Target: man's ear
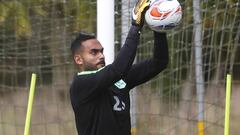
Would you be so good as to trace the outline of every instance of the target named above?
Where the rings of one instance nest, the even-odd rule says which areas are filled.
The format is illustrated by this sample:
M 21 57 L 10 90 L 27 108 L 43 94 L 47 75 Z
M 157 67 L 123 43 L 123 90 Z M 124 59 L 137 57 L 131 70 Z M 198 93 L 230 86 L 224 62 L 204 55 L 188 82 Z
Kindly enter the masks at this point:
M 74 60 L 77 65 L 82 65 L 83 64 L 83 60 L 81 56 L 82 55 L 76 54 L 74 56 Z

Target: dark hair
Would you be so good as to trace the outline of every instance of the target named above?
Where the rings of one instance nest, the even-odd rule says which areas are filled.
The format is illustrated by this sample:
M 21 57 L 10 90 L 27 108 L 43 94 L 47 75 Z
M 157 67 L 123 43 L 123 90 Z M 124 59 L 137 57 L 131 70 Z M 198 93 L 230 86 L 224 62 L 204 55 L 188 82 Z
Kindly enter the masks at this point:
M 96 38 L 93 34 L 83 33 L 85 32 L 80 32 L 76 38 L 75 38 L 71 44 L 71 49 L 73 56 L 75 53 L 80 47 L 82 43 L 83 42 L 90 39 L 95 39 Z

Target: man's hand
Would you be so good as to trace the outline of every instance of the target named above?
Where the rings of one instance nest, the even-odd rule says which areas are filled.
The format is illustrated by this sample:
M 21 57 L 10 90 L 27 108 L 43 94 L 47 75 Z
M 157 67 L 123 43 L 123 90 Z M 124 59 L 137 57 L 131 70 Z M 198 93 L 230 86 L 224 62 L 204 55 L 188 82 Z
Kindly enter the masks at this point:
M 133 9 L 132 14 L 132 24 L 135 25 L 142 27 L 143 27 L 144 22 L 144 18 L 146 10 L 148 9 L 150 4 L 150 0 L 138 0 L 138 1 Z

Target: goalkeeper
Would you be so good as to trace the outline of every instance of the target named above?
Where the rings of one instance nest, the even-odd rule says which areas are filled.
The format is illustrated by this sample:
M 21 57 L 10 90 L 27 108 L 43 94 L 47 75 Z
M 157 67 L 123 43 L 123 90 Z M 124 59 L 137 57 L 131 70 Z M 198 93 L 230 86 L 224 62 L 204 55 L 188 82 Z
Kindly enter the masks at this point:
M 158 33 L 154 32 L 154 44 L 153 57 L 149 59 L 133 65 L 133 63 L 140 37 L 140 30 L 142 29 L 144 22 L 144 15 L 146 10 L 149 6 L 149 0 L 139 0 L 133 11 L 133 21 L 124 45 L 113 63 L 109 65 L 105 66 L 103 51 L 103 48 L 99 42 L 94 36 L 80 33 L 78 37 L 72 42 L 71 47 L 73 58 L 80 71 L 74 79 L 70 88 L 70 94 L 72 106 L 74 111 L 77 130 L 79 135 L 131 135 L 130 128 L 131 130 L 130 115 L 130 103 L 129 92 L 132 88 L 149 80 L 166 68 L 168 61 L 168 49 L 166 37 L 166 33 Z

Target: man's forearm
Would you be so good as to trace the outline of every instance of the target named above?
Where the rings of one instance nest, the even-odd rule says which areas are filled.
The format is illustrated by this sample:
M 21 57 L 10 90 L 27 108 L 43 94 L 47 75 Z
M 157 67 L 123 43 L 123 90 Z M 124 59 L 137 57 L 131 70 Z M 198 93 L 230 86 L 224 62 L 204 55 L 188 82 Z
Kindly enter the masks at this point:
M 169 59 L 168 52 L 168 45 L 167 40 L 166 33 L 162 33 L 154 32 L 154 52 L 153 56 L 155 60 L 166 63 L 167 64 Z
M 139 43 L 140 33 L 140 27 L 132 25 L 130 29 L 127 37 L 125 43 L 121 49 L 117 57 L 113 63 L 112 66 L 115 68 L 117 72 L 121 74 L 121 76 L 124 76 L 130 69 L 134 60 L 136 53 L 137 47 Z

